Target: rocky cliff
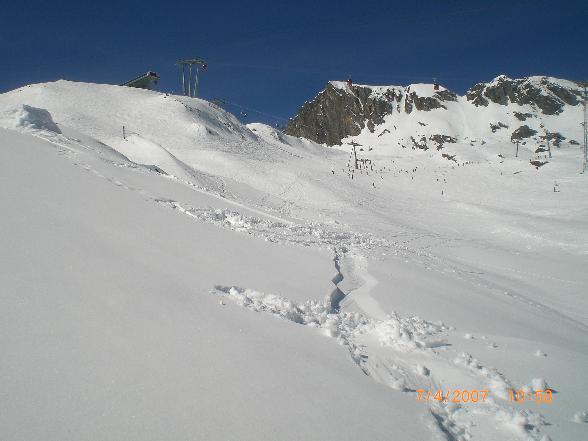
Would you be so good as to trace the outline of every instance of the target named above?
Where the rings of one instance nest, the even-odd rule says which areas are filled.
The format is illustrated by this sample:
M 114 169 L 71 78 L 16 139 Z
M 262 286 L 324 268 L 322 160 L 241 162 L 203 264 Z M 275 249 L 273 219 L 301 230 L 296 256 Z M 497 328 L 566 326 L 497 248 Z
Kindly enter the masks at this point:
M 472 139 L 504 141 L 531 139 L 549 139 L 558 142 L 567 141 L 573 144 L 580 138 L 577 120 L 582 101 L 582 92 L 578 83 L 549 77 L 532 77 L 520 79 L 511 79 L 503 75 L 487 83 L 479 83 L 470 88 L 463 97 L 442 87 L 436 88 L 431 84 L 415 84 L 408 86 L 384 86 L 350 85 L 344 82 L 332 81 L 312 100 L 305 103 L 294 118 L 290 120 L 285 130 L 287 134 L 308 139 L 331 146 L 344 144 L 359 139 L 369 143 L 389 143 L 425 149 L 435 146 L 440 149 L 445 143 Z

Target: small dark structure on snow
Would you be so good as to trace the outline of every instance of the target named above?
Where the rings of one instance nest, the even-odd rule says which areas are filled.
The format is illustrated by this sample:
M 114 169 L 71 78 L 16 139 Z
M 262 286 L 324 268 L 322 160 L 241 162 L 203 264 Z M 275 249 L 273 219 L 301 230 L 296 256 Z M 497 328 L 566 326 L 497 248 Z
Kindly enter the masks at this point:
M 158 74 L 152 71 L 149 71 L 125 83 L 121 84 L 121 86 L 140 88 L 145 89 L 152 90 L 158 82 L 160 78 Z

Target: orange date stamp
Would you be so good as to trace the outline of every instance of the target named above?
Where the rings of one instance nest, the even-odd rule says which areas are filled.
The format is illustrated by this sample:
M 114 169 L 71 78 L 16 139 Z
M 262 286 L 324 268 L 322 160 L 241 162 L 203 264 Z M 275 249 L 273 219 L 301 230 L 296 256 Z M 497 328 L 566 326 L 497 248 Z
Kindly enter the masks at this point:
M 551 389 L 537 390 L 531 391 L 523 389 L 515 390 L 509 388 L 509 401 L 518 403 L 533 402 L 540 404 L 551 404 L 553 401 L 553 392 Z
M 434 401 L 446 403 L 485 403 L 488 397 L 488 389 L 462 389 L 432 390 L 416 389 L 417 401 Z M 516 390 L 508 389 L 508 397 L 509 401 L 517 403 L 534 402 L 538 404 L 551 404 L 553 401 L 553 391 L 549 389 L 531 391 L 523 389 Z
M 471 403 L 486 402 L 488 395 L 488 390 L 484 389 L 448 389 L 444 391 L 440 389 L 434 390 L 429 390 L 417 389 L 417 401 L 435 401 L 447 403 L 449 402 L 460 403 L 473 402 Z

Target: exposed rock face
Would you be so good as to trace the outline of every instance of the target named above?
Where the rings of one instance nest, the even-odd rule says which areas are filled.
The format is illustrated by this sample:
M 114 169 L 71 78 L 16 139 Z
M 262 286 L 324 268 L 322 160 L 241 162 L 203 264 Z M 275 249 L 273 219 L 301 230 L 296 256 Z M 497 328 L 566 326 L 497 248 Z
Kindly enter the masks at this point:
M 548 132 L 540 138 L 547 140 L 552 143 L 552 145 L 558 147 L 562 144 L 560 143 L 566 139 L 566 138 L 558 132 Z
M 413 144 L 414 148 L 416 148 L 424 150 L 428 150 L 427 140 L 426 137 L 422 136 L 418 142 L 414 137 L 411 136 L 411 140 Z
M 535 135 L 537 132 L 536 130 L 532 129 L 528 126 L 527 125 L 523 125 L 518 128 L 513 132 L 511 136 L 511 140 L 520 140 L 524 138 L 528 138 Z
M 466 92 L 466 96 L 467 100 L 472 102 L 475 106 L 487 106 L 489 102 L 484 96 L 484 92 L 486 85 L 485 83 L 480 83 L 475 85 Z
M 435 143 L 436 143 L 437 150 L 438 150 L 442 149 L 444 144 L 447 143 L 456 143 L 457 139 L 454 137 L 447 135 L 436 134 L 430 136 L 429 139 Z
M 433 85 L 419 84 L 408 86 L 374 86 L 350 85 L 342 82 L 331 82 L 312 100 L 305 103 L 294 118 L 290 119 L 284 132 L 289 135 L 306 138 L 329 146 L 341 144 L 345 138 L 352 138 L 364 133 L 373 133 L 382 140 L 391 139 L 391 145 L 407 145 L 417 149 L 442 148 L 444 144 L 455 142 L 463 137 L 466 142 L 476 139 L 484 145 L 486 138 L 512 140 L 535 137 L 538 133 L 542 136 L 559 130 L 559 124 L 553 120 L 545 122 L 543 116 L 561 114 L 566 106 L 579 106 L 581 102 L 581 91 L 578 83 L 547 77 L 532 77 L 520 79 L 511 79 L 505 76 L 500 76 L 487 83 L 479 83 L 470 88 L 463 98 L 444 88 L 435 91 Z M 566 131 L 567 140 L 570 144 L 576 135 Z M 566 137 L 561 135 L 552 139 L 556 143 L 561 143 Z
M 372 90 L 366 87 L 352 86 L 351 91 L 344 91 L 328 83 L 325 89 L 312 101 L 304 103 L 297 116 L 288 123 L 285 133 L 314 140 L 314 141 L 331 145 L 339 144 L 344 137 L 358 135 L 366 125 L 372 133 L 376 125 L 383 124 L 385 115 L 390 114 L 395 104 L 400 102 L 402 95 L 396 94 L 394 90 L 389 91 L 381 97 L 372 96 Z
M 411 113 L 414 105 L 414 108 L 419 111 L 428 111 L 439 108 L 448 109 L 443 103 L 443 101 L 457 101 L 457 95 L 449 91 L 440 91 L 435 93 L 435 96 L 431 97 L 428 96 L 424 97 L 419 97 L 416 92 L 410 91 L 410 85 L 406 90 L 406 94 L 404 107 L 406 113 Z
M 341 140 L 349 136 L 356 136 L 366 127 L 373 133 L 376 126 L 382 124 L 386 115 L 404 110 L 405 114 L 415 111 L 427 111 L 440 108 L 446 109 L 443 101 L 457 101 L 457 95 L 447 90 L 437 92 L 433 97 L 420 97 L 416 92 L 401 88 L 388 88 L 384 91 L 374 92 L 371 87 L 353 85 L 352 87 L 336 85 L 328 83 L 325 89 L 319 93 L 315 99 L 304 104 L 299 111 L 295 118 L 290 120 L 285 130 L 286 134 L 310 139 L 316 142 L 331 145 L 341 144 Z
M 492 132 L 493 133 L 494 133 L 502 128 L 508 128 L 508 125 L 505 124 L 501 122 L 499 122 L 496 124 L 490 123 L 490 128 Z
M 500 76 L 490 83 L 479 83 L 472 87 L 466 94 L 467 99 L 477 106 L 487 106 L 490 101 L 502 105 L 507 105 L 513 103 L 521 105 L 530 104 L 537 107 L 543 114 L 550 115 L 560 114 L 565 104 L 574 105 L 578 104 L 580 95 L 578 91 L 566 89 L 555 83 L 551 82 L 549 78 L 543 76 L 538 81 L 536 78 L 512 79 L 505 76 Z
M 518 120 L 523 121 L 524 121 L 529 118 L 531 118 L 534 116 L 530 113 L 523 113 L 514 111 L 513 114 Z

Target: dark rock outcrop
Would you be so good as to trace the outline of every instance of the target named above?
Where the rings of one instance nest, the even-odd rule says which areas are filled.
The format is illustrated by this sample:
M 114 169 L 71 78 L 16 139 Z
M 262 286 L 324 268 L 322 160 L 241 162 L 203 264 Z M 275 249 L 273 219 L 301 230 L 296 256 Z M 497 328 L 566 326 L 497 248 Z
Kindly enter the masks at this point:
M 307 138 L 317 142 L 329 145 L 340 144 L 342 139 L 348 136 L 356 136 L 367 126 L 369 130 L 373 132 L 376 126 L 384 122 L 384 116 L 392 112 L 395 104 L 399 103 L 402 97 L 402 92 L 391 89 L 381 96 L 374 96 L 370 87 L 352 86 L 351 89 L 343 90 L 328 83 L 325 89 L 313 100 L 304 104 L 295 118 L 290 120 L 285 130 L 286 134 Z
M 424 150 L 428 150 L 427 140 L 426 137 L 422 136 L 418 142 L 412 135 L 410 138 L 413 144 L 413 148 L 416 148 Z
M 541 139 L 547 140 L 547 141 L 551 142 L 553 146 L 558 147 L 560 147 L 562 140 L 563 142 L 566 138 L 558 132 L 547 132 L 546 134 L 541 136 Z
M 524 121 L 529 118 L 533 117 L 534 116 L 530 113 L 526 113 L 516 112 L 516 111 L 513 113 L 516 118 L 521 121 Z
M 328 145 L 339 145 L 343 139 L 349 136 L 357 136 L 366 127 L 373 133 L 376 126 L 382 124 L 385 116 L 402 110 L 407 113 L 415 111 L 429 111 L 435 109 L 446 109 L 444 102 L 457 100 L 457 94 L 446 90 L 436 92 L 433 96 L 422 97 L 408 87 L 407 90 L 391 87 L 382 92 L 375 93 L 369 86 L 341 86 L 328 83 L 325 89 L 319 93 L 315 99 L 304 104 L 296 116 L 289 121 L 284 132 L 290 135 L 307 138 L 319 143 L 324 143 Z
M 419 97 L 416 92 L 410 90 L 409 86 L 406 91 L 404 108 L 406 113 L 410 113 L 413 111 L 413 107 L 419 111 L 429 111 L 440 108 L 447 109 L 447 107 L 442 103 L 445 101 L 457 101 L 457 95 L 449 91 L 442 91 L 436 92 L 434 96 L 430 97 Z
M 419 94 L 423 86 L 394 87 L 376 87 L 356 85 L 350 86 L 342 82 L 329 82 L 325 88 L 312 100 L 303 105 L 296 116 L 289 120 L 284 132 L 289 135 L 306 138 L 322 144 L 340 145 L 343 139 L 356 136 L 366 129 L 380 137 L 397 129 L 396 125 L 378 128 L 389 115 L 403 114 L 417 116 L 416 123 L 425 129 L 415 131 L 413 140 L 404 130 L 403 141 L 414 148 L 427 149 L 427 141 L 433 141 L 439 150 L 446 142 L 456 142 L 460 134 L 454 130 L 445 134 L 439 129 L 432 129 L 431 121 L 438 120 L 438 114 L 432 119 L 428 119 L 427 112 L 436 111 L 450 111 L 449 103 L 458 101 L 460 97 L 449 90 L 432 90 Z M 469 112 L 476 112 L 475 107 L 486 107 L 490 105 L 511 106 L 507 113 L 522 122 L 532 119 L 527 125 L 522 125 L 511 133 L 511 140 L 528 138 L 537 134 L 537 130 L 544 134 L 545 126 L 535 124 L 541 121 L 543 115 L 559 115 L 566 106 L 578 106 L 581 102 L 581 92 L 578 84 L 547 77 L 532 77 L 520 79 L 511 79 L 505 76 L 500 76 L 488 83 L 479 83 L 470 88 L 464 96 L 473 107 L 463 108 L 466 119 Z M 507 122 L 487 121 L 493 134 L 501 130 L 508 140 L 508 125 L 513 121 L 510 117 Z M 553 138 L 555 146 L 563 139 Z M 519 106 L 526 106 L 524 111 Z
M 429 136 L 429 140 L 437 144 L 437 150 L 438 150 L 442 149 L 444 144 L 447 143 L 456 143 L 457 139 L 454 137 L 447 135 L 437 134 Z
M 505 124 L 501 122 L 499 122 L 496 124 L 490 123 L 490 128 L 493 133 L 494 133 L 502 128 L 508 128 L 508 125 Z
M 486 85 L 485 83 L 480 83 L 475 85 L 466 92 L 466 96 L 467 100 L 472 102 L 475 106 L 482 106 L 486 107 L 490 102 L 484 97 L 484 92 Z
M 548 163 L 548 161 L 534 160 L 529 160 L 530 164 L 538 169 L 544 165 Z
M 532 129 L 526 125 L 523 125 L 516 129 L 511 135 L 511 140 L 520 140 L 524 138 L 528 138 L 537 134 L 536 130 Z
M 477 106 L 487 106 L 490 101 L 502 105 L 513 103 L 521 105 L 529 104 L 539 109 L 543 114 L 550 115 L 560 114 L 565 104 L 578 105 L 580 95 L 579 91 L 564 88 L 545 77 L 538 78 L 511 79 L 505 76 L 500 76 L 489 83 L 478 83 L 466 92 L 467 99 Z

